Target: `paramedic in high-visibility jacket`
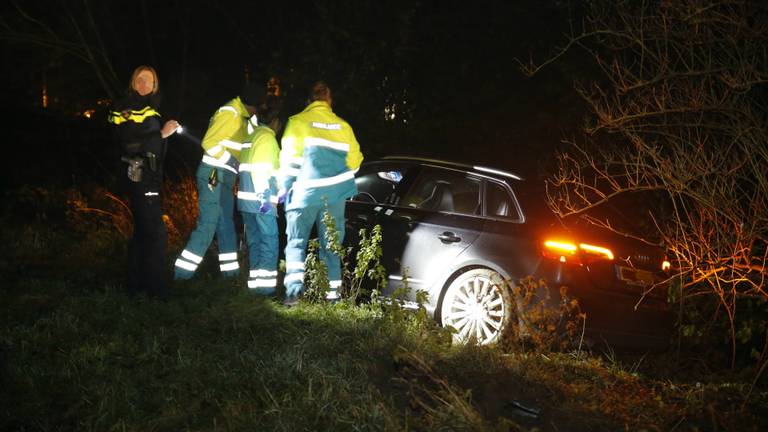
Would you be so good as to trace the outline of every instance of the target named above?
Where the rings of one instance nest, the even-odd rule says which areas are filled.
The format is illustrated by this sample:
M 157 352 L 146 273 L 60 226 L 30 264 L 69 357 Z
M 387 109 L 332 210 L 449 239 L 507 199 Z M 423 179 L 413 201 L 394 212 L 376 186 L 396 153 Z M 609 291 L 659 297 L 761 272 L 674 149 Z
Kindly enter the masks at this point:
M 290 117 L 281 140 L 280 169 L 281 195 L 286 191 L 284 198 L 285 202 L 287 242 L 285 250 L 286 270 L 284 281 L 286 292 L 285 304 L 292 305 L 303 291 L 304 265 L 308 240 L 313 226 L 317 223 L 317 234 L 320 241 L 320 257 L 327 267 L 330 289 L 326 297 L 330 300 L 337 300 L 342 276 L 340 258 L 328 249 L 325 237 L 326 227 L 322 220 L 326 204 L 339 235 L 339 241 L 343 241 L 345 201 L 357 193 L 354 175 L 364 158 L 352 129 L 348 123 L 333 113 L 331 89 L 322 81 L 314 84 L 309 94 L 309 105 L 300 113 Z
M 238 209 L 241 213 L 245 231 L 249 257 L 249 276 L 247 284 L 251 292 L 260 295 L 274 295 L 276 291 L 278 258 L 279 252 L 279 238 L 277 218 L 278 191 L 276 178 L 279 167 L 279 147 L 275 136 L 280 128 L 279 114 L 282 100 L 277 96 L 271 95 L 265 97 L 257 106 L 258 127 L 254 131 L 250 146 L 241 152 L 239 175 L 239 186 L 237 194 Z
M 174 280 L 183 280 L 191 278 L 201 262 L 215 234 L 218 244 L 220 272 L 226 277 L 236 277 L 239 273 L 239 266 L 237 254 L 237 241 L 234 220 L 234 186 L 238 170 L 240 153 L 244 146 L 250 146 L 250 136 L 257 126 L 257 120 L 255 116 L 257 100 L 264 94 L 265 89 L 254 84 L 247 84 L 240 95 L 219 108 L 210 119 L 209 126 L 202 141 L 204 153 L 196 174 L 199 214 L 196 227 L 190 236 L 185 248 L 175 262 Z

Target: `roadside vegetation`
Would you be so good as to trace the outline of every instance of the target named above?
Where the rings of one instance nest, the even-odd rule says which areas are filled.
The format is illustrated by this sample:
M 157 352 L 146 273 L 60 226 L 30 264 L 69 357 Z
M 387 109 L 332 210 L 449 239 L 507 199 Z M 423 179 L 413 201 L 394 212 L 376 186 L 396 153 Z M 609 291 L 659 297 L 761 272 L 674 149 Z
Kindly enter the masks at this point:
M 767 87 L 768 81 L 768 3 L 745 1 L 618 2 L 606 0 L 591 0 L 581 6 L 582 19 L 548 59 L 522 65 L 523 72 L 533 75 L 554 62 L 578 56 L 584 63 L 576 88 L 588 111 L 582 132 L 568 139 L 549 171 L 547 185 L 550 207 L 562 217 L 582 218 L 593 224 L 665 248 L 672 265 L 672 299 L 678 306 L 681 335 L 706 349 L 706 345 L 729 343 L 731 366 L 751 362 L 763 373 L 768 366 L 768 293 L 765 280 L 768 275 L 768 135 Z M 634 225 L 631 230 L 605 215 L 604 208 L 633 209 L 625 215 Z
M 249 294 L 243 281 L 218 280 L 216 265 L 203 265 L 197 278 L 174 286 L 169 301 L 130 300 L 122 292 L 127 231 L 120 229 L 122 204 L 101 189 L 56 192 L 30 188 L 7 194 L 2 215 L 2 235 L 0 341 L 0 430 L 394 430 L 527 430 L 764 430 L 768 425 L 768 394 L 763 383 L 753 383 L 754 368 L 729 369 L 728 352 L 715 346 L 705 353 L 674 348 L 666 353 L 627 355 L 604 349 L 592 352 L 560 344 L 546 331 L 558 327 L 549 315 L 530 321 L 538 338 L 490 347 L 452 346 L 450 331 L 440 328 L 423 312 L 406 312 L 395 302 L 303 302 L 293 309 Z M 376 275 L 376 234 L 370 234 L 368 270 Z M 170 192 L 167 205 L 181 205 L 178 194 Z M 169 212 L 168 227 L 184 225 Z M 175 185 L 170 191 L 184 191 L 185 185 Z M 169 269 L 174 250 L 168 256 Z

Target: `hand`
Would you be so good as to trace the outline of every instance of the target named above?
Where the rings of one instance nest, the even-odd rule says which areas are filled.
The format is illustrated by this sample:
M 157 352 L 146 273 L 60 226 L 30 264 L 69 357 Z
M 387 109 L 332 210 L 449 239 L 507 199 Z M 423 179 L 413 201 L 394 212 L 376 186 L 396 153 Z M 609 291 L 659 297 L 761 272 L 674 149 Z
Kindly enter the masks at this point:
M 162 129 L 161 130 L 161 135 L 164 139 L 173 134 L 177 129 L 180 125 L 179 124 L 176 120 L 168 120 L 164 125 Z
M 259 213 L 264 214 L 268 213 L 272 207 L 270 203 L 265 201 L 262 201 L 262 203 L 259 209 Z

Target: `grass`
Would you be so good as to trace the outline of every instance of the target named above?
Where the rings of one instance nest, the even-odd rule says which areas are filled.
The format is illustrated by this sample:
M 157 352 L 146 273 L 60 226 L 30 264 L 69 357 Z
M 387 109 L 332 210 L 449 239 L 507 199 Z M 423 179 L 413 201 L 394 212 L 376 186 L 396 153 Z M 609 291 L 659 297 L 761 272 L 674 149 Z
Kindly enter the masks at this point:
M 250 296 L 242 281 L 221 281 L 211 269 L 191 281 L 175 285 L 170 301 L 131 300 L 122 293 L 125 244 L 104 228 L 53 230 L 51 221 L 38 218 L 25 222 L 5 218 L 5 225 L 19 228 L 0 232 L 0 240 L 7 246 L 0 254 L 0 296 L 0 430 L 169 431 L 195 430 L 344 431 L 468 431 L 765 430 L 768 426 L 768 393 L 760 386 L 746 399 L 750 375 L 698 369 L 670 354 L 623 357 L 616 354 L 507 352 L 492 347 L 450 347 L 449 336 L 423 315 L 407 313 L 389 306 L 316 305 L 304 304 L 290 310 L 271 300 Z

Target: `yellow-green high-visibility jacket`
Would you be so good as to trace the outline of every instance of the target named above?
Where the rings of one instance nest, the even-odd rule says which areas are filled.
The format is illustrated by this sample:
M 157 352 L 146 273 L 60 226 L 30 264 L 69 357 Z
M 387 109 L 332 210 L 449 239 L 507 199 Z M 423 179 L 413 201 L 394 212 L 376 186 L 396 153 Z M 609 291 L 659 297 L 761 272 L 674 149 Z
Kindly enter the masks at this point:
M 224 168 L 236 173 L 238 169 L 240 153 L 243 148 L 250 145 L 249 136 L 255 128 L 255 117 L 252 118 L 239 98 L 237 97 L 218 109 L 210 119 L 209 125 L 202 142 L 204 153 L 202 161 L 209 165 Z
M 291 191 L 285 205 L 287 210 L 323 203 L 323 199 L 332 202 L 348 198 L 358 193 L 353 176 L 364 159 L 352 129 L 348 123 L 334 114 L 329 104 L 324 101 L 315 101 L 309 105 L 300 113 L 290 117 L 281 141 L 280 166 L 280 181 L 281 187 Z
M 268 213 L 276 215 L 275 207 L 277 203 L 277 182 L 276 177 L 279 166 L 278 158 L 280 149 L 273 130 L 267 126 L 261 125 L 255 129 L 250 147 L 243 150 L 240 156 L 238 199 L 238 209 L 245 212 L 256 213 Z

